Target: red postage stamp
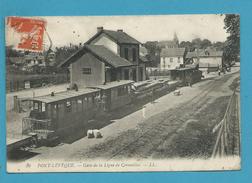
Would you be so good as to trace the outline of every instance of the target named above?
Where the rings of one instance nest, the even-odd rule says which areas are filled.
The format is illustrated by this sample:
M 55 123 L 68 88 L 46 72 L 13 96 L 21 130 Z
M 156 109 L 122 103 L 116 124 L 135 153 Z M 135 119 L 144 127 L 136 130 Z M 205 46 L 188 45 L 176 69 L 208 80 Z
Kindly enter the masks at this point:
M 20 34 L 17 46 L 18 49 L 21 49 L 33 51 L 42 51 L 43 49 L 43 37 L 44 35 L 46 22 L 44 20 L 31 18 L 15 17 L 8 17 L 7 20 L 7 24 L 9 27 L 15 29 L 13 30 L 19 34 Z

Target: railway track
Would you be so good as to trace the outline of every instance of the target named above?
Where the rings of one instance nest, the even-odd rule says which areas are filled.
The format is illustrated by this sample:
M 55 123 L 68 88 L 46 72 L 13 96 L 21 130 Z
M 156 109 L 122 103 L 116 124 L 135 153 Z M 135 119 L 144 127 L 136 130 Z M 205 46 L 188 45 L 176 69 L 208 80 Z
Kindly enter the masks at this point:
M 226 78 L 221 78 L 215 79 L 209 83 L 209 85 L 196 96 L 191 99 L 185 104 L 180 107 L 179 106 L 179 111 L 191 111 L 186 114 L 181 113 L 176 115 L 173 113 L 168 117 L 170 118 L 163 118 L 159 123 L 152 125 L 144 131 L 142 131 L 140 135 L 132 141 L 131 142 L 124 145 L 117 151 L 112 154 L 108 159 L 109 160 L 124 157 L 129 154 L 133 157 L 137 157 L 144 158 L 144 153 L 140 155 L 137 151 L 136 147 L 141 147 L 143 148 L 143 152 L 145 152 L 143 144 L 144 145 L 149 145 L 152 147 L 147 152 L 151 152 L 157 148 L 165 141 L 177 133 L 178 130 L 185 125 L 186 125 L 187 120 L 192 118 L 193 112 L 194 111 L 207 101 L 207 97 L 208 93 L 222 82 L 228 79 L 227 75 Z M 153 136 L 155 136 L 160 135 L 159 132 L 162 131 L 166 131 L 167 129 L 168 133 L 162 134 L 161 134 L 161 138 L 154 138 L 159 140 L 157 141 L 153 142 Z M 174 128 L 172 132 L 168 130 L 168 128 L 172 128 L 170 127 Z

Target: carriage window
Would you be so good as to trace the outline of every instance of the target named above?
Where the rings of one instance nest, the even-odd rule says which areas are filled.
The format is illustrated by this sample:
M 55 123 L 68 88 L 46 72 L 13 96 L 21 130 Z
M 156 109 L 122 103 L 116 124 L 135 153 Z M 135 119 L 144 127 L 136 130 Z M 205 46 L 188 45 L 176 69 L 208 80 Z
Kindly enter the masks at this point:
M 51 104 L 47 104 L 47 114 L 49 118 L 51 115 Z
M 131 91 L 131 87 L 129 85 L 128 87 L 128 93 L 132 92 Z
M 127 86 L 121 86 L 123 87 L 119 87 L 118 90 L 118 96 L 122 96 L 127 94 L 128 92 Z
M 88 104 L 88 98 L 86 97 L 84 97 L 83 102 L 83 107 L 86 109 L 88 105 L 87 102 Z
M 71 101 L 67 101 L 66 104 L 66 109 L 65 107 L 66 112 L 71 112 L 72 109 L 70 108 L 72 108 Z
M 91 103 L 91 99 L 89 95 L 87 98 L 86 96 L 87 100 L 87 103 L 86 101 L 87 105 L 88 110 L 90 108 L 92 104 Z
M 53 118 L 56 118 L 57 116 L 57 104 L 54 104 L 52 110 L 52 114 Z
M 42 112 L 46 111 L 45 110 L 45 103 L 42 103 Z
M 77 106 L 78 112 L 82 111 L 82 103 L 83 103 L 81 99 L 78 99 L 77 102 Z
M 72 112 L 77 112 L 77 104 L 76 100 L 72 100 L 72 104 L 71 102 L 72 106 Z
M 34 110 L 38 110 L 39 109 L 39 105 L 38 102 L 34 102 Z
M 63 103 L 59 103 L 57 107 L 58 107 L 58 111 L 59 117 L 64 117 L 64 111 L 65 113 L 64 108 L 64 104 Z

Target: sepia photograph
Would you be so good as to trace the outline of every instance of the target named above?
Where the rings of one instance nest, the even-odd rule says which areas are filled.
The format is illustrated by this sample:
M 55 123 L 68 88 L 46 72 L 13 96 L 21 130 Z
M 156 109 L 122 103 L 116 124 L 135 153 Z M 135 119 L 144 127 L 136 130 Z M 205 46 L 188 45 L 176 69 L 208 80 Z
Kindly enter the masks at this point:
M 13 173 L 36 172 L 126 172 L 181 171 L 232 170 L 240 170 L 241 165 L 240 138 L 241 134 L 240 125 L 240 16 L 236 14 L 182 14 L 178 15 L 97 16 L 43 16 L 39 17 L 11 16 L 5 18 L 6 61 L 6 127 L 7 171 Z

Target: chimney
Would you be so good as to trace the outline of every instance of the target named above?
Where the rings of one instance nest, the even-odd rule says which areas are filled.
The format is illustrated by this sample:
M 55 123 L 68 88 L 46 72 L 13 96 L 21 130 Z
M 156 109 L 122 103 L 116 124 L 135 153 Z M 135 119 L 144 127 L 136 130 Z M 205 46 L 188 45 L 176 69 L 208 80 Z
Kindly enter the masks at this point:
M 123 32 L 123 29 L 118 29 L 117 32 Z
M 103 27 L 97 27 L 97 32 L 99 32 L 103 30 Z

